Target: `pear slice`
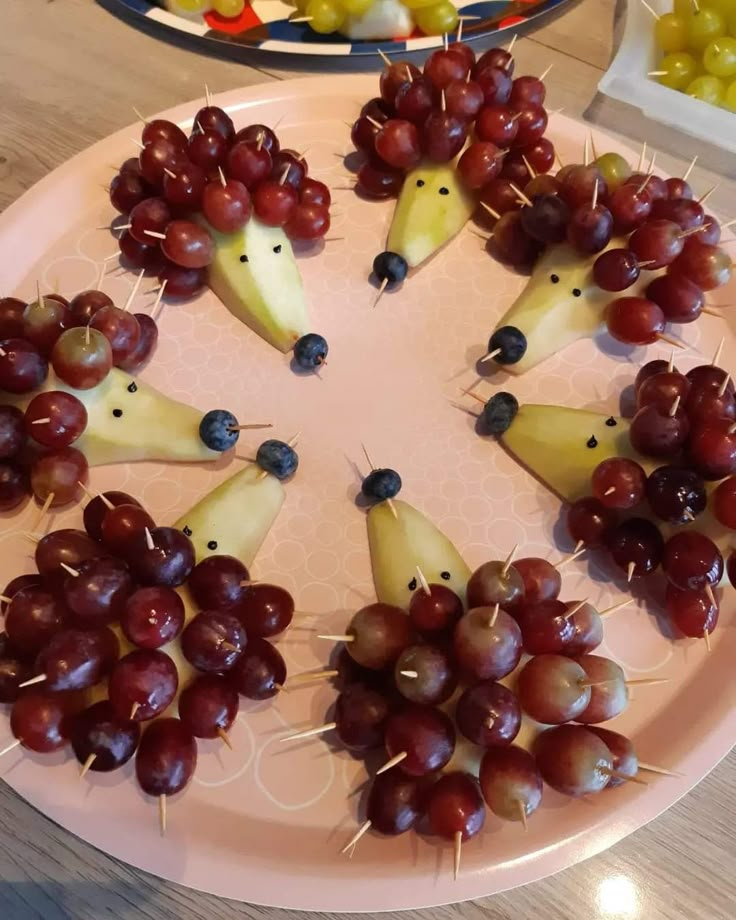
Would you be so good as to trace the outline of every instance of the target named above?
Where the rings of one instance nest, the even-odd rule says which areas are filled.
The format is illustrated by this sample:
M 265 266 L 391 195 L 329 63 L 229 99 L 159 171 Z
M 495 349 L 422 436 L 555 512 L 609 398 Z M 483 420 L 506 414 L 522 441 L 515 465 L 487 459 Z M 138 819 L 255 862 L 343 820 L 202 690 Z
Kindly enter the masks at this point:
M 407 174 L 396 206 L 387 241 L 387 250 L 401 255 L 410 267 L 417 267 L 460 232 L 475 210 L 476 200 L 463 186 L 456 167 L 456 161 L 443 164 L 426 164 L 418 166 Z
M 251 464 L 222 483 L 179 519 L 173 526 L 187 532 L 194 545 L 197 562 L 208 556 L 225 554 L 234 556 L 250 568 L 262 543 L 272 526 L 283 504 L 285 496 L 282 484 L 275 476 L 266 473 L 255 464 Z
M 411 11 L 399 0 L 374 0 L 369 9 L 361 15 L 348 15 L 338 31 L 347 37 L 354 40 L 372 40 L 393 39 L 397 36 L 409 35 L 413 30 L 413 21 Z
M 152 387 L 114 367 L 97 387 L 85 390 L 74 389 L 61 381 L 51 369 L 42 388 L 31 393 L 13 397 L 7 394 L 2 399 L 24 409 L 33 397 L 42 391 L 61 390 L 72 394 L 85 404 L 88 415 L 87 429 L 73 445 L 84 453 L 90 466 L 146 460 L 185 462 L 212 461 L 222 455 L 206 447 L 199 435 L 199 427 L 202 417 L 200 410 L 167 397 Z
M 250 218 L 241 231 L 231 234 L 221 234 L 211 228 L 203 218 L 198 217 L 214 238 L 216 246 L 215 257 L 208 270 L 208 284 L 230 312 L 273 346 L 285 353 L 292 349 L 296 340 L 309 331 L 307 308 L 301 278 L 290 241 L 281 228 L 267 226 L 254 217 Z
M 531 472 L 562 499 L 571 502 L 590 494 L 590 481 L 593 470 L 601 461 L 616 456 L 632 457 L 642 463 L 642 459 L 631 447 L 628 434 L 630 424 L 627 420 L 586 410 L 549 405 L 527 404 L 520 406 L 509 428 L 500 437 L 502 444 Z
M 423 590 L 416 583 L 418 566 L 429 583 L 445 584 L 463 599 L 471 571 L 449 539 L 417 509 L 401 500 L 393 499 L 392 503 L 396 513 L 395 517 L 387 502 L 381 502 L 370 509 L 367 515 L 367 528 L 373 578 L 378 601 L 407 609 L 415 590 Z
M 523 357 L 516 364 L 504 364 L 503 368 L 510 373 L 520 375 L 579 339 L 593 336 L 603 324 L 605 309 L 609 302 L 619 296 L 635 296 L 656 276 L 653 272 L 646 273 L 632 286 L 619 294 L 604 291 L 594 283 L 592 270 L 593 264 L 600 254 L 585 257 L 567 243 L 548 247 L 537 262 L 523 291 L 498 323 L 497 327 L 510 326 L 518 328 L 526 337 L 527 348 Z M 621 240 L 614 240 L 609 248 L 620 245 Z

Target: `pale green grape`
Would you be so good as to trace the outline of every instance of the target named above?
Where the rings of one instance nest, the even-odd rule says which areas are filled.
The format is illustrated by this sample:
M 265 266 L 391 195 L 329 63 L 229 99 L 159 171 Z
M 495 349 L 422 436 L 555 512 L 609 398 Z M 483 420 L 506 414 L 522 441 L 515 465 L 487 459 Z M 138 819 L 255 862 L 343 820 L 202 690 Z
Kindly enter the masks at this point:
M 338 30 L 345 20 L 345 14 L 342 8 L 331 0 L 309 0 L 306 7 L 305 15 L 310 18 L 310 25 L 313 30 L 321 34 L 329 34 Z
M 624 183 L 628 179 L 632 172 L 631 167 L 624 157 L 619 154 L 613 152 L 609 152 L 601 155 L 596 159 L 595 163 L 608 186 L 609 190 L 613 190 Z
M 446 33 L 451 33 L 456 30 L 458 22 L 458 9 L 448 0 L 441 0 L 441 2 L 415 10 L 414 16 L 417 27 L 426 35 L 440 35 Z
M 719 106 L 723 102 L 725 95 L 725 88 L 722 80 L 713 76 L 700 76 L 691 82 L 686 89 L 686 93 L 690 96 L 713 105 Z
M 659 83 L 672 89 L 683 90 L 695 79 L 698 73 L 698 63 L 692 55 L 686 52 L 677 52 L 664 57 L 657 67 L 657 71 L 664 71 L 664 74 L 655 78 Z
M 678 52 L 686 50 L 688 41 L 688 27 L 686 18 L 668 12 L 655 21 L 655 39 L 659 47 L 666 53 Z
M 702 52 L 710 42 L 726 34 L 726 24 L 722 15 L 715 10 L 707 7 L 700 7 L 698 11 L 693 13 L 687 21 L 688 48 L 694 52 Z
M 708 73 L 718 77 L 726 78 L 736 76 L 736 39 L 725 36 L 710 43 L 705 50 L 703 58 L 704 66 Z

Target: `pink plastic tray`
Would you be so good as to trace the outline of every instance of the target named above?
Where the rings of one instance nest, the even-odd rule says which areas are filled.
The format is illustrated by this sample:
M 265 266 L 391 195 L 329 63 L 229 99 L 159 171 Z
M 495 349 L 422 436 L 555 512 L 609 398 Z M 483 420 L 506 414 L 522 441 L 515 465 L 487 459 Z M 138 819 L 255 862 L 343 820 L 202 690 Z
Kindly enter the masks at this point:
M 332 349 L 320 377 L 297 377 L 287 359 L 241 326 L 211 294 L 163 311 L 159 351 L 144 377 L 167 393 L 205 408 L 228 406 L 243 420 L 273 420 L 277 437 L 301 431 L 299 475 L 287 487 L 287 502 L 255 565 L 255 577 L 279 582 L 295 594 L 299 610 L 324 613 L 319 624 L 336 632 L 373 595 L 363 512 L 354 505 L 363 441 L 376 462 L 398 468 L 405 482 L 402 496 L 434 519 L 458 545 L 471 567 L 504 554 L 517 542 L 523 555 L 552 554 L 560 505 L 494 443 L 477 437 L 468 417 L 452 407 L 495 322 L 524 282 L 484 255 L 482 241 L 468 229 L 375 309 L 367 278 L 374 255 L 382 250 L 393 204 L 360 201 L 351 191 L 337 191 L 332 237 L 343 237 L 300 260 L 315 329 L 327 335 Z M 680 772 L 680 777 L 652 776 L 648 788 L 630 785 L 578 803 L 546 790 L 544 805 L 530 822 L 529 833 L 489 817 L 483 835 L 464 846 L 462 876 L 453 883 L 450 847 L 412 834 L 393 840 L 364 837 L 352 861 L 337 855 L 356 827 L 358 795 L 350 795 L 367 778 L 360 762 L 320 740 L 279 745 L 282 733 L 321 723 L 335 695 L 327 685 L 296 690 L 271 704 L 244 706 L 233 733 L 234 751 L 203 743 L 195 782 L 170 805 L 167 837 L 160 837 L 155 804 L 137 791 L 131 769 L 79 783 L 76 762 L 65 756 L 38 758 L 14 750 L 0 762 L 3 779 L 48 816 L 114 856 L 168 879 L 235 899 L 293 908 L 352 911 L 416 908 L 483 896 L 548 875 L 603 850 L 655 817 L 696 784 L 728 751 L 736 736 L 733 672 L 736 649 L 733 607 L 727 604 L 709 656 L 702 641 L 671 642 L 661 635 L 653 618 L 632 605 L 607 619 L 604 652 L 621 662 L 631 676 L 667 675 L 672 682 L 637 690 L 630 707 L 612 726 L 634 737 L 642 759 Z M 113 165 L 134 154 L 132 126 L 82 153 L 33 188 L 0 218 L 0 291 L 32 299 L 36 280 L 67 295 L 94 284 L 101 259 L 116 249 L 104 227 L 113 215 L 104 191 Z M 290 146 L 308 150 L 312 172 L 335 187 L 348 185 L 339 154 L 351 148 L 345 123 L 376 90 L 377 78 L 305 79 L 234 91 L 218 98 L 239 124 L 282 121 L 279 131 Z M 569 348 L 530 374 L 507 384 L 522 399 L 614 410 L 646 352 L 616 358 L 602 353 L 589 340 Z M 216 467 L 143 464 L 92 470 L 93 488 L 122 488 L 140 497 L 160 523 L 171 523 L 201 495 L 241 465 L 236 459 Z M 0 540 L 0 583 L 30 568 L 29 545 L 18 533 L 33 524 L 35 507 L 5 520 Z M 293 673 L 326 663 L 331 648 L 304 628 L 293 630 L 279 643 Z M 727 335 L 726 355 L 734 349 L 733 328 L 720 319 L 707 317 L 682 332 L 692 349 L 681 361 L 688 368 Z M 621 597 L 610 584 L 590 580 L 583 562 L 566 568 L 563 597 L 589 597 L 603 606 Z M 549 132 L 565 161 L 581 156 L 586 127 L 556 115 Z M 123 299 L 133 276 L 113 270 L 104 285 L 112 296 Z M 80 526 L 79 508 L 55 516 L 53 526 Z M 193 117 L 197 102 L 165 113 L 182 124 Z M 153 282 L 142 291 L 134 308 L 145 309 L 153 302 Z M 0 717 L 0 750 L 11 738 L 6 717 Z M 254 432 L 237 451 L 245 456 L 259 440 Z M 598 135 L 596 147 L 626 150 Z M 722 302 L 734 301 L 733 289 L 721 292 Z

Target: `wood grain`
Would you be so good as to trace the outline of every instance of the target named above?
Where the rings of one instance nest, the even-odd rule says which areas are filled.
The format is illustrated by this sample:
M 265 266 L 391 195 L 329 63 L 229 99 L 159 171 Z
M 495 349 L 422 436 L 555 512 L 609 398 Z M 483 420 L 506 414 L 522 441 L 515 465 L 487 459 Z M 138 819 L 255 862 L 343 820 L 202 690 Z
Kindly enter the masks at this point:
M 140 31 L 89 0 L 4 0 L 0 49 L 0 207 L 5 207 L 36 181 L 79 150 L 133 121 L 132 102 L 148 114 L 201 95 L 205 81 L 215 91 L 288 77 L 299 71 L 338 73 L 344 62 L 276 58 L 254 52 L 246 64 L 192 52 L 155 29 Z M 612 849 L 553 878 L 487 900 L 402 915 L 423 920 L 673 920 L 732 920 L 736 912 L 736 837 L 731 793 L 736 783 L 736 756 L 732 754 L 702 784 L 669 812 Z M 0 783 L 0 919 L 9 920 L 99 920 L 113 918 L 152 920 L 230 920 L 234 918 L 293 920 L 308 915 L 224 901 L 163 882 L 105 856 L 52 823 Z M 548 82 L 550 108 L 564 107 L 566 114 L 587 118 L 592 125 L 634 141 L 656 140 L 656 146 L 679 154 L 662 156 L 661 167 L 675 172 L 699 152 L 698 188 L 721 182 L 720 213 L 736 214 L 736 188 L 732 183 L 736 162 L 715 149 L 646 121 L 636 110 L 597 95 L 596 85 L 610 61 L 624 6 L 623 0 L 581 0 L 527 34 L 516 44 L 520 70 L 535 73 L 554 63 Z M 351 69 L 376 69 L 373 61 L 350 61 Z

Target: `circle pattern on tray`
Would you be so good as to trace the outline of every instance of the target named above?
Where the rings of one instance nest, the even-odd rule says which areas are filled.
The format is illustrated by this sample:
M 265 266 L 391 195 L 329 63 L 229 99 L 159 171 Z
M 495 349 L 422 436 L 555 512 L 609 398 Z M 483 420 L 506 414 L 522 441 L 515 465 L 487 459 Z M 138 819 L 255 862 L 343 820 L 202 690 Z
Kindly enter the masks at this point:
M 377 55 L 379 47 L 387 55 L 435 48 L 442 46 L 442 36 L 425 36 L 419 33 L 379 41 L 353 40 L 338 34 L 328 36 L 317 34 L 305 23 L 290 23 L 289 18 L 295 11 L 293 6 L 281 0 L 252 0 L 237 19 L 226 20 L 213 12 L 201 17 L 182 17 L 148 0 L 115 0 L 125 9 L 192 38 L 200 40 L 212 46 L 218 43 L 228 45 L 231 54 L 234 48 L 255 49 L 279 53 L 332 56 Z M 465 16 L 478 18 L 465 21 L 463 32 L 465 41 L 471 41 L 516 28 L 556 8 L 569 0 L 482 0 L 466 3 L 461 0 L 452 0 Z
M 451 405 L 482 353 L 490 330 L 525 281 L 483 254 L 483 244 L 469 227 L 376 307 L 367 278 L 374 255 L 382 250 L 394 203 L 363 201 L 347 189 L 336 193 L 335 241 L 298 260 L 310 304 L 312 325 L 330 339 L 330 363 L 319 378 L 293 375 L 288 360 L 240 324 L 209 291 L 192 301 L 165 306 L 158 353 L 142 376 L 165 393 L 207 409 L 224 404 L 244 420 L 254 416 L 274 421 L 276 438 L 301 432 L 299 473 L 286 487 L 286 503 L 256 560 L 254 577 L 283 585 L 326 632 L 341 632 L 354 610 L 374 599 L 364 514 L 353 502 L 361 483 L 350 461 L 362 466 L 361 441 L 377 462 L 399 469 L 405 483 L 401 496 L 429 516 L 453 540 L 470 567 L 505 554 L 516 541 L 525 554 L 554 555 L 560 503 L 497 445 L 474 434 L 472 420 Z M 154 805 L 136 790 L 131 764 L 117 774 L 89 777 L 90 787 L 79 784 L 74 759 L 29 757 L 15 750 L 0 765 L 3 778 L 47 815 L 104 850 L 153 873 L 227 897 L 294 908 L 371 911 L 420 907 L 487 895 L 544 876 L 605 848 L 670 806 L 728 751 L 736 729 L 730 677 L 736 646 L 733 609 L 725 608 L 710 656 L 698 642 L 670 643 L 645 611 L 632 604 L 607 622 L 605 650 L 634 674 L 671 675 L 670 683 L 636 691 L 635 700 L 613 727 L 634 738 L 643 758 L 684 774 L 653 780 L 649 787 L 620 787 L 588 806 L 548 792 L 526 835 L 491 818 L 483 835 L 464 849 L 461 879 L 452 882 L 451 853 L 417 837 L 389 840 L 365 836 L 354 860 L 337 862 L 339 849 L 356 829 L 359 796 L 351 795 L 365 778 L 352 756 L 318 739 L 285 747 L 275 742 L 288 731 L 322 723 L 336 695 L 331 685 L 298 689 L 270 704 L 242 704 L 232 752 L 203 743 L 196 780 L 181 798 L 170 803 L 166 843 L 161 842 Z M 110 178 L 108 165 L 131 155 L 129 128 L 81 154 L 33 189 L 0 219 L 4 289 L 32 298 L 37 280 L 67 296 L 86 286 L 112 247 L 109 233 L 89 229 L 106 225 L 114 214 L 101 188 Z M 240 127 L 253 121 L 278 122 L 284 143 L 302 150 L 310 136 L 321 137 L 309 158 L 312 174 L 333 186 L 345 186 L 341 158 L 351 148 L 345 123 L 375 90 L 374 76 L 290 81 L 264 102 L 262 87 L 219 96 Z M 521 400 L 612 409 L 647 352 L 609 354 L 582 340 L 523 377 L 502 380 Z M 146 463 L 93 469 L 92 488 L 125 490 L 141 498 L 161 523 L 168 524 L 240 466 L 232 461 L 207 466 Z M 586 597 L 601 608 L 619 599 L 616 587 L 580 560 L 565 568 L 564 595 Z M 331 647 L 306 631 L 293 630 L 278 641 L 292 673 L 323 666 Z M 38 511 L 28 505 L 3 533 L 0 578 L 5 580 L 29 568 L 27 544 L 13 535 L 31 527 Z M 732 327 L 714 317 L 705 317 L 684 335 L 692 347 L 682 365 L 697 364 Z M 580 157 L 587 128 L 556 114 L 548 132 L 566 163 Z M 115 300 L 126 299 L 135 275 L 111 269 L 103 286 Z M 80 525 L 80 508 L 54 513 L 51 527 Z M 166 113 L 172 120 L 190 124 L 196 103 Z M 143 284 L 134 309 L 147 311 L 156 295 Z M 0 750 L 12 739 L 6 719 L 0 719 Z M 79 212 L 55 205 L 60 201 L 84 201 Z M 259 441 L 256 433 L 241 440 L 242 454 Z

